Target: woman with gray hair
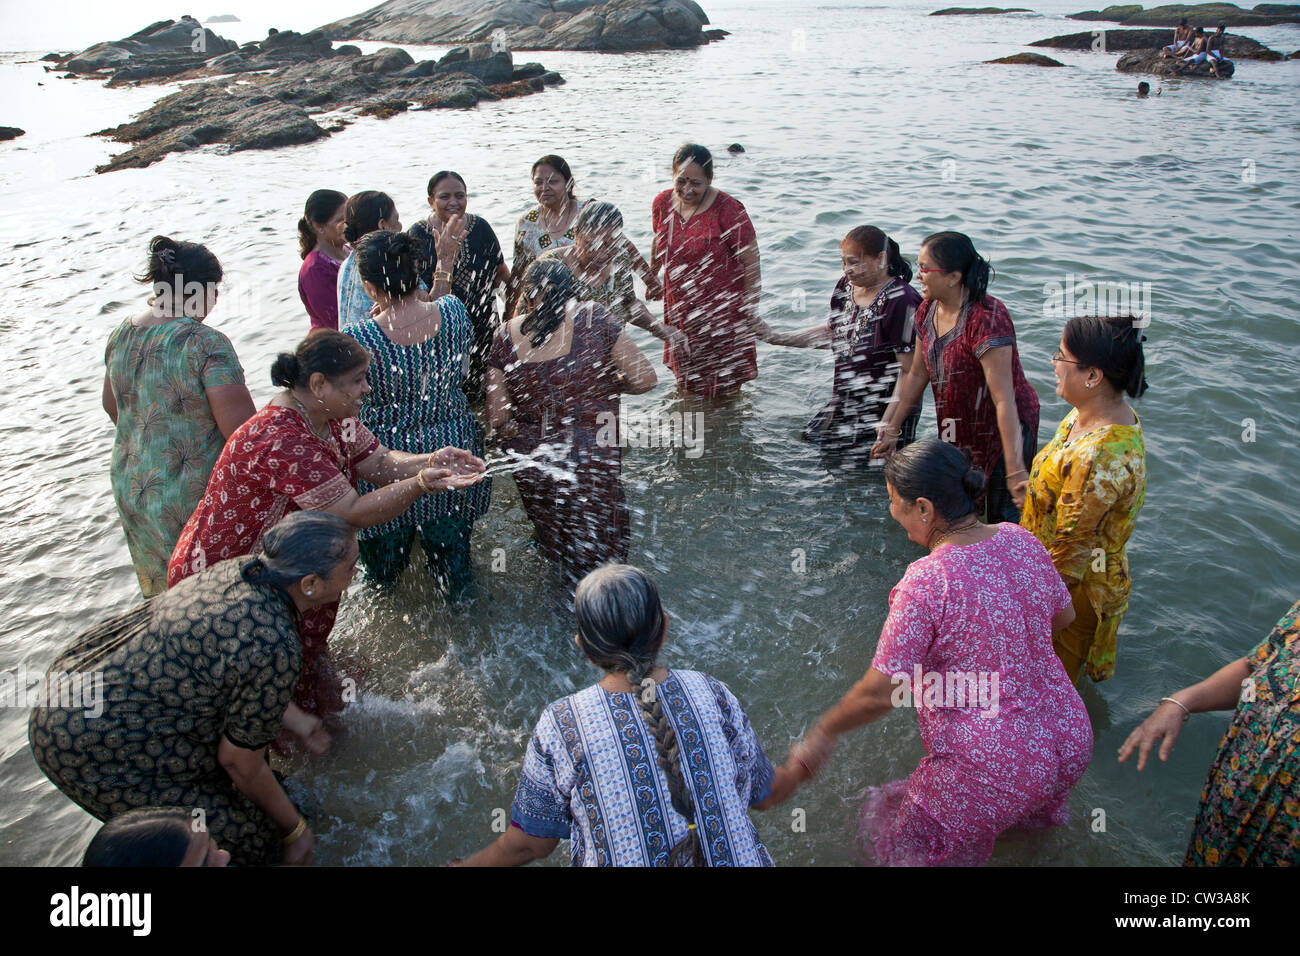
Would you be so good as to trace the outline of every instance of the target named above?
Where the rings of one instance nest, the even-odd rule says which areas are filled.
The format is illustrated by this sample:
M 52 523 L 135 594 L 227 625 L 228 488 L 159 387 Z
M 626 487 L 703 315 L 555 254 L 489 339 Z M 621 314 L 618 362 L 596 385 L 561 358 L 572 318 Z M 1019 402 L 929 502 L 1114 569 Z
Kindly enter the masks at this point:
M 65 795 L 102 822 L 137 807 L 185 806 L 203 811 L 195 817 L 237 866 L 311 862 L 313 834 L 266 761 L 266 749 L 282 728 L 303 662 L 297 624 L 305 612 L 337 600 L 353 578 L 359 553 L 354 531 L 345 519 L 323 512 L 296 512 L 265 533 L 259 556 L 227 559 L 185 579 L 157 598 L 83 633 L 54 660 L 47 678 L 80 693 L 62 693 L 31 713 L 28 737 L 37 765 Z M 319 719 L 305 715 L 301 724 L 290 729 L 318 754 L 329 745 Z
M 667 638 L 669 620 L 653 580 L 640 568 L 612 563 L 590 573 L 578 585 L 574 600 L 577 646 L 606 676 L 595 685 L 550 704 L 541 717 L 526 752 L 508 829 L 496 842 L 463 862 L 471 866 L 519 865 L 549 855 L 561 839 L 570 839 L 574 866 L 772 866 L 772 861 L 746 811 L 772 807 L 793 789 L 795 774 L 785 767 L 774 771 L 741 705 L 724 684 L 703 673 L 663 668 L 657 660 Z
M 594 301 L 606 307 L 624 325 L 630 323 L 649 332 L 664 342 L 671 353 L 684 360 L 689 357 L 689 346 L 685 333 L 655 320 L 644 303 L 636 295 L 633 280 L 633 264 L 627 250 L 630 245 L 623 232 L 624 220 L 619 210 L 611 203 L 593 200 L 584 205 L 574 225 L 574 243 L 553 248 L 542 254 L 537 261 L 557 260 L 565 264 L 573 274 L 578 299 L 583 302 Z

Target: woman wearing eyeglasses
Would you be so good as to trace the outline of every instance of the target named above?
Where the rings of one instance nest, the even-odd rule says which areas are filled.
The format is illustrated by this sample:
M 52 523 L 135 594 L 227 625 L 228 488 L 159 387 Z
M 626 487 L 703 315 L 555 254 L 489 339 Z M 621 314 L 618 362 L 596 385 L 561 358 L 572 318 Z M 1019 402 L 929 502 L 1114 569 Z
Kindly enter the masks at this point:
M 1146 390 L 1142 338 L 1131 317 L 1086 316 L 1069 319 L 1053 359 L 1057 394 L 1073 407 L 1047 445 L 1034 459 L 1021 524 L 1043 543 L 1072 595 L 1076 621 L 1053 637 L 1054 647 L 1071 679 L 1078 683 L 1085 662 L 1092 681 L 1107 680 L 1114 672 L 1117 630 L 1128 605 L 1130 579 L 1126 548 L 1144 500 L 1146 484 L 1145 454 L 1140 422 L 1124 396 L 1137 398 Z

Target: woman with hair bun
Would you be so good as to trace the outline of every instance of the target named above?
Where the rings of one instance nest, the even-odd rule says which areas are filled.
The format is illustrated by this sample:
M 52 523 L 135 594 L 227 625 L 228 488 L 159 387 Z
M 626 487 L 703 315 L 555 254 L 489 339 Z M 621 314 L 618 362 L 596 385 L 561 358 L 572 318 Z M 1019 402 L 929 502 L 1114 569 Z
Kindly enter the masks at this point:
M 621 450 L 617 435 L 621 392 L 639 395 L 655 387 L 656 373 L 610 311 L 595 302 L 580 302 L 572 272 L 561 261 L 540 259 L 524 270 L 520 314 L 498 328 L 489 360 L 487 402 L 491 428 L 520 463 L 513 476 L 524 508 L 535 527 L 543 552 L 574 582 L 605 562 L 626 560 L 630 538 L 630 519 L 621 480 Z
M 450 293 L 432 303 L 419 296 L 417 272 L 418 241 L 406 233 L 378 231 L 361 239 L 354 250 L 365 291 L 381 310 L 375 315 L 346 329 L 373 357 L 367 376 L 369 387 L 358 419 L 372 433 L 383 436 L 390 447 L 409 453 L 427 453 L 449 445 L 483 455 L 483 435 L 463 390 L 467 356 L 473 348 L 473 326 L 460 299 Z M 417 531 L 429 566 L 447 597 L 454 601 L 473 584 L 470 543 L 474 521 L 488 509 L 491 485 L 488 478 L 466 489 L 421 498 L 398 516 L 361 530 L 361 559 L 372 582 L 385 586 L 395 584 L 409 560 L 412 541 Z M 375 486 L 362 480 L 357 489 L 363 495 Z
M 117 428 L 110 469 L 113 492 L 142 594 L 151 598 L 166 589 L 168 562 L 182 529 L 200 499 L 227 437 L 255 412 L 241 366 L 228 336 L 204 323 L 216 301 L 223 274 L 219 261 L 205 246 L 157 235 L 150 242 L 148 264 L 137 280 L 153 285 L 148 310 L 124 321 L 110 336 L 106 348 L 102 405 Z
M 918 273 L 924 300 L 916 310 L 917 347 L 923 361 L 913 362 L 908 373 L 900 379 L 891 407 L 879 425 L 880 435 L 871 452 L 873 458 L 886 457 L 896 448 L 906 418 L 920 401 L 927 385 L 932 388 L 940 437 L 970 452 L 973 465 L 985 474 L 987 492 L 978 504 L 985 520 L 1018 522 L 1028 478 L 1027 466 L 1036 451 L 1040 401 L 1024 375 L 1018 355 L 1015 331 L 1005 305 L 986 293 L 991 269 L 966 234 L 940 231 L 925 238 L 918 256 Z
M 338 331 L 319 329 L 308 335 L 293 353 L 281 353 L 271 368 L 272 383 L 284 389 L 229 438 L 218 460 L 204 496 L 182 532 L 169 564 L 169 587 L 217 562 L 256 552 L 264 534 L 287 513 L 299 510 L 326 511 L 341 517 L 358 529 L 380 525 L 398 516 L 424 496 L 468 487 L 482 478 L 485 463 L 465 450 L 447 447 L 428 455 L 388 450 L 356 417 L 370 388 L 366 378 L 371 356 L 357 340 Z M 301 628 L 304 662 L 303 677 L 294 696 L 296 706 L 307 713 L 336 712 L 344 705 L 325 652 L 337 612 L 337 600 L 306 613 Z M 380 487 L 363 495 L 355 490 L 360 479 Z M 292 730 L 302 723 L 286 721 Z
M 1051 636 L 1074 620 L 1070 597 L 1043 545 L 1016 524 L 983 525 L 974 508 L 984 489 L 984 475 L 959 448 L 931 437 L 893 454 L 884 467 L 892 517 L 930 554 L 912 564 L 889 596 L 889 614 L 868 672 L 792 749 L 786 765 L 802 768 L 801 778 L 810 778 L 829 755 L 839 735 L 880 718 L 899 706 L 916 706 L 926 755 L 908 779 L 870 789 L 861 813 L 859 835 L 867 862 L 889 865 L 979 865 L 988 862 L 997 836 L 1006 829 L 1067 823 L 1069 793 L 1088 767 L 1093 742 L 1090 724 L 1081 699 L 1053 651 Z
M 55 786 L 82 809 L 101 821 L 115 821 L 134 808 L 183 806 L 203 810 L 202 849 L 215 855 L 214 840 L 235 865 L 308 864 L 313 854 L 313 833 L 267 762 L 266 747 L 294 720 L 292 698 L 304 665 L 301 629 L 314 610 L 336 603 L 354 576 L 358 552 L 353 527 L 337 516 L 315 512 L 289 514 L 260 536 L 256 554 L 216 562 L 149 602 L 83 632 L 53 661 L 51 672 L 102 676 L 103 693 L 93 712 L 53 700 L 30 713 L 28 735 L 35 762 Z M 118 851 L 87 852 L 86 865 L 149 865 L 127 853 L 133 840 L 117 840 Z M 329 743 L 320 720 L 306 718 L 297 729 L 318 753 Z M 91 844 L 103 844 L 125 828 L 110 822 Z M 181 811 L 184 831 L 190 831 L 189 812 Z
M 642 569 L 611 563 L 590 573 L 578 585 L 574 599 L 577 647 L 606 675 L 595 685 L 549 704 L 539 721 L 526 752 L 508 830 L 493 844 L 464 861 L 465 866 L 516 866 L 549 855 L 561 839 L 570 839 L 574 866 L 772 866 L 772 861 L 747 813 L 748 808 L 766 809 L 792 788 L 791 771 L 773 769 L 741 705 L 724 684 L 703 673 L 664 668 L 657 663 L 668 635 L 669 619 L 653 580 Z
M 833 348 L 835 355 L 831 400 L 803 430 L 802 438 L 820 447 L 824 462 L 831 467 L 866 465 L 876 436 L 876 425 L 881 421 L 899 377 L 908 373 L 914 360 L 915 314 L 922 297 L 911 285 L 912 270 L 895 241 L 875 226 L 865 225 L 852 229 L 841 242 L 843 273 L 832 292 L 828 322 L 797 333 L 775 333 L 768 339 L 771 344 L 798 347 Z M 920 404 L 904 418 L 896 445 L 902 448 L 913 441 L 920 414 Z
M 1054 638 L 1054 646 L 1072 680 L 1080 680 L 1084 666 L 1093 682 L 1109 679 L 1114 673 L 1117 631 L 1128 604 L 1131 583 L 1126 547 L 1146 495 L 1145 451 L 1140 421 L 1124 397 L 1139 398 L 1146 389 L 1142 336 L 1131 317 L 1071 317 L 1053 359 L 1057 395 L 1073 406 L 1046 447 L 1034 458 L 1021 524 L 1043 542 L 1071 593 L 1076 620 Z
M 298 220 L 299 249 L 302 260 L 298 280 L 299 295 L 310 318 L 312 328 L 338 329 L 338 306 L 337 283 L 340 267 L 347 255 L 344 236 L 346 195 L 335 190 L 321 189 L 313 192 L 307 199 L 303 216 Z

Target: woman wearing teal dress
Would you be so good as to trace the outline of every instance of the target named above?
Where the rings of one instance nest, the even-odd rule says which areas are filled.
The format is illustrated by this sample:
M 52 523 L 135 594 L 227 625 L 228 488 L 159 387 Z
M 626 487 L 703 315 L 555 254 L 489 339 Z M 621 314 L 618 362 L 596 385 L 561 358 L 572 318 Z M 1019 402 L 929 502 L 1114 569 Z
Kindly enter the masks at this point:
M 166 591 L 168 562 L 185 523 L 204 494 L 211 472 L 228 436 L 256 411 L 233 347 L 226 335 L 203 324 L 215 304 L 223 270 L 215 256 L 204 246 L 157 236 L 150 241 L 148 265 L 139 280 L 154 287 L 149 310 L 125 321 L 111 334 L 106 349 L 103 407 L 117 428 L 111 463 L 111 483 L 141 590 L 146 599 Z
M 345 332 L 358 340 L 374 356 L 367 375 L 371 389 L 359 418 L 389 448 L 414 453 L 431 452 L 449 445 L 483 455 L 483 431 L 471 412 L 462 387 L 473 342 L 473 327 L 462 302 L 451 294 L 428 302 L 419 291 L 416 242 L 408 234 L 380 231 L 361 239 L 354 251 L 363 288 L 381 310 L 375 316 L 346 327 Z M 486 511 L 490 496 L 490 479 L 467 489 L 423 498 L 398 518 L 360 532 L 360 555 L 370 581 L 385 586 L 394 584 L 408 563 L 412 539 L 418 531 L 429 566 L 450 601 L 462 597 L 473 582 L 469 543 L 474 521 Z M 455 261 L 458 231 L 449 229 L 439 236 L 439 261 Z M 361 493 L 372 490 L 362 482 Z

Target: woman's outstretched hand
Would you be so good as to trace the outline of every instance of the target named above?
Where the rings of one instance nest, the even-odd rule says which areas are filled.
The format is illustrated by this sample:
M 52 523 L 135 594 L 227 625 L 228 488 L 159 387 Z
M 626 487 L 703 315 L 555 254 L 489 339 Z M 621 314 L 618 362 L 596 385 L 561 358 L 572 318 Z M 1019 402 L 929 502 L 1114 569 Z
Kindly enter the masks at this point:
M 1185 712 L 1175 704 L 1163 701 L 1152 714 L 1137 728 L 1132 732 L 1118 751 L 1118 762 L 1126 762 L 1136 748 L 1138 752 L 1137 771 L 1144 770 L 1151 750 L 1158 741 L 1162 741 L 1158 753 L 1159 759 L 1166 762 L 1185 720 Z

